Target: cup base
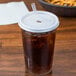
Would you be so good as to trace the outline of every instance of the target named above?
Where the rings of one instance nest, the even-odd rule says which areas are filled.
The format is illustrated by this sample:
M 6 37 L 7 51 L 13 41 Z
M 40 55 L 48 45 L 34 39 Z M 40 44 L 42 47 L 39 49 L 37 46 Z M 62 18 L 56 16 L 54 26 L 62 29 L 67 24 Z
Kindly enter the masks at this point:
M 46 74 L 52 73 L 52 69 L 51 69 L 45 73 L 39 73 L 41 74 L 37 73 L 34 73 L 30 71 L 27 70 L 30 75 L 37 76 L 48 75 Z

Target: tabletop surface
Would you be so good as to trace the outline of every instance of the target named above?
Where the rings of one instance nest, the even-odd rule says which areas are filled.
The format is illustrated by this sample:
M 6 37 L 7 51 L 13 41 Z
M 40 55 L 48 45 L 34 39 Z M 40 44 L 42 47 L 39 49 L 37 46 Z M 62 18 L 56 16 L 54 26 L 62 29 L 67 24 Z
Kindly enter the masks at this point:
M 45 76 L 76 76 L 76 18 L 75 18 L 59 17 L 60 21 L 60 25 L 58 29 L 57 30 L 56 38 L 55 49 L 54 60 L 52 73 Z M 23 51 L 22 38 L 21 31 L 19 27 L 18 28 L 18 24 L 13 24 L 5 26 L 0 26 L 0 76 L 33 76 L 29 74 L 26 71 L 25 65 L 24 62 L 24 55 Z M 31 9 L 30 4 L 33 2 L 35 2 L 37 6 L 38 11 L 39 10 L 43 10 L 43 9 L 37 1 L 38 0 L 24 0 L 30 11 Z M 7 2 L 11 2 L 11 0 L 5 0 L 0 0 L 0 3 Z M 12 0 L 13 1 L 21 1 L 19 0 Z

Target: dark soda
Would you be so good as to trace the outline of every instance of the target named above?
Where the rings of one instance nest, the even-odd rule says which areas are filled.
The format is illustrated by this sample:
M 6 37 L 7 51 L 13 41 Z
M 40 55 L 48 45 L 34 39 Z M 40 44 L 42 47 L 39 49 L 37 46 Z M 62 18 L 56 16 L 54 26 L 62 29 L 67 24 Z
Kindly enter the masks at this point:
M 37 33 L 29 32 L 22 30 L 23 44 L 24 49 L 25 63 L 27 68 L 29 72 L 36 74 L 43 74 L 48 72 L 52 70 L 53 57 L 54 51 L 55 36 L 55 30 L 49 32 L 41 33 Z

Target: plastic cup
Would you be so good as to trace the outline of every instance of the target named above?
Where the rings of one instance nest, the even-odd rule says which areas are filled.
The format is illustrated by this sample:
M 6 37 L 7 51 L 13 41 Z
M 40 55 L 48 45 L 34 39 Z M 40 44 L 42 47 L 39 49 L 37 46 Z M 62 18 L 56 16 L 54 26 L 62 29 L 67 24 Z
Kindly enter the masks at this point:
M 23 43 L 24 53 L 25 60 L 25 64 L 29 72 L 37 75 L 42 75 L 47 74 L 52 71 L 53 58 L 54 52 L 54 46 L 55 40 L 56 30 L 59 25 L 59 21 L 57 16 L 52 13 L 43 11 L 31 11 L 33 12 L 29 12 L 28 14 L 21 18 L 20 22 L 19 20 L 19 25 L 22 30 Z

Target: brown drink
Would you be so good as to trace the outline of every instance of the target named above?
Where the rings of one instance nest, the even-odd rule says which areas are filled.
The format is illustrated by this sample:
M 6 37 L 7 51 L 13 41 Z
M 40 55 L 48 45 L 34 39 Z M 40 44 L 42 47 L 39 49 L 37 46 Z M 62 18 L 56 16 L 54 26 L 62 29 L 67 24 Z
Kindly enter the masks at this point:
M 29 28 L 25 29 L 22 28 L 23 43 L 24 50 L 25 60 L 25 64 L 29 72 L 39 75 L 47 74 L 48 73 L 52 71 L 53 56 L 54 50 L 55 36 L 56 28 L 59 26 L 57 25 L 59 24 L 54 25 L 57 26 L 57 27 L 51 28 L 53 29 L 49 28 L 50 27 L 50 25 L 47 30 L 43 29 L 46 27 L 43 28 L 42 26 L 39 30 L 39 26 L 37 27 L 38 26 L 33 27 L 35 29 L 31 29 L 29 30 L 27 29 Z M 35 25 L 36 24 L 41 26 L 43 24 L 44 20 L 46 24 L 47 21 L 46 21 L 41 17 L 39 21 L 39 19 L 38 17 L 43 16 L 42 15 L 41 13 L 46 14 L 48 13 L 46 11 L 46 13 L 39 11 L 41 12 L 34 12 L 31 14 L 35 14 L 39 15 L 37 16 L 38 19 L 34 20 L 36 21 Z M 52 14 L 51 13 L 51 17 L 53 15 L 56 19 L 56 16 Z M 27 22 L 29 21 L 25 20 L 26 23 L 25 24 L 26 27 L 27 23 L 26 25 Z M 35 16 L 33 16 L 34 18 L 35 19 Z M 39 13 L 40 15 L 37 14 Z M 43 26 L 45 25 L 48 26 L 45 24 Z M 31 28 L 32 28 L 32 27 L 28 27 Z M 32 26 L 34 26 L 33 24 Z

